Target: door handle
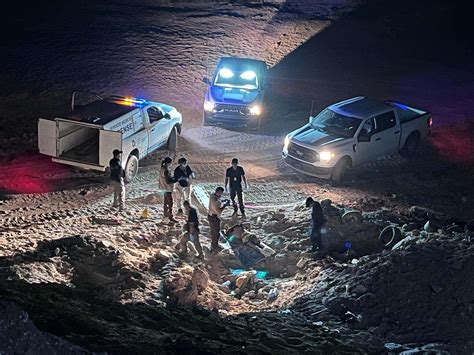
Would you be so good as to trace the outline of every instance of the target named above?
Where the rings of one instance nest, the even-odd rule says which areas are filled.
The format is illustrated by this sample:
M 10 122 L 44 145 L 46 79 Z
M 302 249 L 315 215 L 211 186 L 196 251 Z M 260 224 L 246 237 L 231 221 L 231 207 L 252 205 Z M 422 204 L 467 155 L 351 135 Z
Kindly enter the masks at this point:
M 394 134 L 396 134 L 400 133 L 400 131 L 395 131 Z
M 380 141 L 381 139 L 381 137 L 379 137 L 374 140 L 376 141 Z

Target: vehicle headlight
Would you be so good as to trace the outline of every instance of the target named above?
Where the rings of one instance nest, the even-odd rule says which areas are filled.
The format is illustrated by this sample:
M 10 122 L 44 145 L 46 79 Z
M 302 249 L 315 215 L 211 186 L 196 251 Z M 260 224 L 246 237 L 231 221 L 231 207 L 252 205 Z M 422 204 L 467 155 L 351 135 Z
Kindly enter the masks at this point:
M 214 103 L 213 103 L 209 101 L 205 101 L 204 104 L 204 110 L 210 112 L 214 109 Z
M 261 110 L 260 106 L 256 105 L 250 107 L 250 114 L 253 115 L 257 116 L 261 114 Z
M 323 163 L 329 163 L 335 156 L 335 154 L 331 152 L 327 151 L 322 151 L 324 152 L 320 152 L 319 155 L 320 161 Z
M 284 150 L 287 150 L 290 143 L 290 138 L 287 136 L 286 135 L 284 142 Z

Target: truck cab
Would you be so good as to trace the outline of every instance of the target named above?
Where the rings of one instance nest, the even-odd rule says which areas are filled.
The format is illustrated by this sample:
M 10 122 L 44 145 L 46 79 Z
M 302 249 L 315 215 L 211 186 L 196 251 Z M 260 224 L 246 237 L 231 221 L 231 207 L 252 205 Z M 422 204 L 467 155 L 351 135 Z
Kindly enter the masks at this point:
M 94 100 L 84 105 L 75 105 L 77 93 L 73 93 L 71 104 L 71 111 L 56 118 L 40 118 L 38 122 L 38 145 L 40 153 L 51 156 L 54 162 L 73 166 L 87 170 L 105 171 L 112 156 L 113 149 L 123 150 L 122 161 L 126 174 L 125 180 L 129 182 L 135 177 L 138 171 L 139 160 L 159 148 L 166 147 L 170 150 L 176 150 L 177 142 L 177 135 L 181 133 L 182 121 L 182 115 L 173 107 L 162 103 L 115 95 L 103 98 L 96 94 Z
M 225 57 L 220 59 L 217 65 L 213 75 L 210 79 L 206 77 L 202 79 L 208 86 L 204 102 L 203 126 L 216 125 L 231 127 L 247 127 L 260 130 L 261 120 L 265 110 L 263 102 L 267 85 L 267 65 L 264 61 L 245 58 Z
M 393 101 L 382 101 L 364 97 L 356 97 L 329 106 L 316 116 L 310 118 L 308 123 L 302 127 L 290 133 L 286 136 L 282 154 L 284 161 L 296 170 L 308 175 L 340 181 L 344 176 L 347 169 L 399 152 L 406 157 L 414 154 L 421 140 L 429 135 L 432 122 L 431 114 L 426 111 Z

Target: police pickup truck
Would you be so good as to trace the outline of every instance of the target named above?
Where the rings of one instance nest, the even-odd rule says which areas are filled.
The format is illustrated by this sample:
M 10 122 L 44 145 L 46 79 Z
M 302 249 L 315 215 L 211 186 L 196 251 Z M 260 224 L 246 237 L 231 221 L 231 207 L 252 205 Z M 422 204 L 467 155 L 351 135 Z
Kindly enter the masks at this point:
M 267 85 L 267 65 L 264 61 L 246 58 L 228 57 L 221 58 L 211 79 L 204 77 L 203 81 L 209 86 L 205 96 L 204 105 L 203 126 L 218 125 L 230 127 L 246 127 L 259 130 L 264 112 L 263 102 Z
M 166 147 L 170 150 L 176 150 L 177 142 L 177 135 L 181 133 L 182 121 L 182 116 L 174 107 L 159 103 L 129 97 L 115 96 L 104 98 L 92 93 L 94 100 L 84 105 L 75 105 L 76 97 L 78 93 L 74 91 L 71 102 L 71 111 L 62 117 L 51 119 L 40 118 L 38 122 L 38 145 L 40 153 L 53 157 L 52 161 L 77 167 L 88 170 L 105 171 L 112 156 L 112 152 L 115 148 L 123 152 L 122 157 L 126 175 L 125 179 L 128 183 L 135 177 L 138 171 L 139 160 L 159 148 Z
M 329 106 L 315 117 L 310 117 L 309 123 L 287 135 L 285 139 L 282 155 L 285 162 L 296 170 L 308 175 L 340 181 L 348 169 L 372 160 L 399 152 L 404 156 L 410 156 L 414 154 L 421 140 L 428 136 L 431 132 L 432 118 L 429 112 L 392 101 L 381 101 L 365 97 L 356 97 Z

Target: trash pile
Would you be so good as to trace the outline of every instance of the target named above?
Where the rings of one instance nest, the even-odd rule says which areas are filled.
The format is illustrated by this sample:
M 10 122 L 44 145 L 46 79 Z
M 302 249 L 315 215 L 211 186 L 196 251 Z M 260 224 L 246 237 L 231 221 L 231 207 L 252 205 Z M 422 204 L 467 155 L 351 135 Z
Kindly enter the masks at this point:
M 348 263 L 333 263 L 312 279 L 313 289 L 309 294 L 296 300 L 290 308 L 294 311 L 304 313 L 310 322 L 338 321 L 341 325 L 341 331 L 351 337 L 363 337 L 368 342 L 377 342 L 391 344 L 389 351 L 401 352 L 413 346 L 436 342 L 435 350 L 430 345 L 430 351 L 442 352 L 447 350 L 458 353 L 471 353 L 474 349 L 474 330 L 471 323 L 474 318 L 474 279 L 471 274 L 474 266 L 473 220 L 463 226 L 450 224 L 444 225 L 439 217 L 435 224 L 434 219 L 421 223 L 427 212 L 413 207 L 410 213 L 418 213 L 419 217 L 411 226 L 405 225 L 400 230 L 399 241 L 388 250 L 374 255 L 363 256 Z M 422 231 L 414 227 L 423 226 Z

